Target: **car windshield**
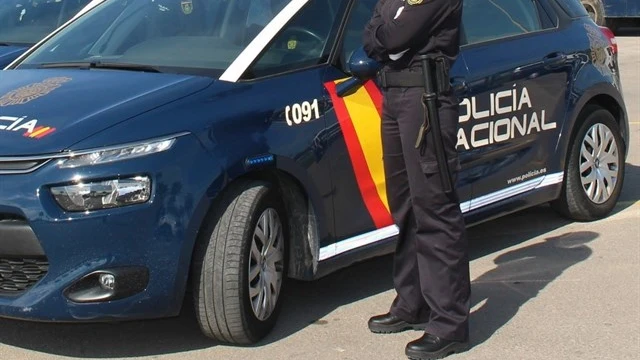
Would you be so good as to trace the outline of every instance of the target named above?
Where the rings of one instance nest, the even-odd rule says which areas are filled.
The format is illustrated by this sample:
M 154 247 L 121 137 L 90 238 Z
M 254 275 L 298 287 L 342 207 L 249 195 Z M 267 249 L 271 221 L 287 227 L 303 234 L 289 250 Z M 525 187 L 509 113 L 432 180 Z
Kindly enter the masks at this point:
M 61 25 L 82 9 L 88 2 L 88 0 L 0 0 L 0 44 L 32 45 L 39 41 Z
M 143 69 L 152 67 L 162 72 L 211 74 L 218 77 L 258 34 L 287 4 L 288 0 L 108 0 L 103 3 L 61 31 L 26 58 L 19 67 L 59 66 L 71 66 L 75 63 L 84 64 L 106 63 Z

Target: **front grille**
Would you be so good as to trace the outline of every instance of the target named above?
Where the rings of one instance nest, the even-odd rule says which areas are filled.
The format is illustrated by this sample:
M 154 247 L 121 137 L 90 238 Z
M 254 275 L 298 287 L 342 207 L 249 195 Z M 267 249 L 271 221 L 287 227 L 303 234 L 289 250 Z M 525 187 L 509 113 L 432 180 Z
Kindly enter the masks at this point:
M 48 259 L 41 257 L 36 258 L 0 258 L 0 294 L 18 294 L 27 290 L 44 277 L 47 273 L 49 266 Z
M 25 218 L 21 216 L 13 214 L 0 213 L 0 222 L 5 221 L 25 221 Z
M 0 174 L 22 174 L 32 172 L 36 170 L 42 166 L 46 163 L 52 159 L 47 157 L 45 158 L 0 158 Z

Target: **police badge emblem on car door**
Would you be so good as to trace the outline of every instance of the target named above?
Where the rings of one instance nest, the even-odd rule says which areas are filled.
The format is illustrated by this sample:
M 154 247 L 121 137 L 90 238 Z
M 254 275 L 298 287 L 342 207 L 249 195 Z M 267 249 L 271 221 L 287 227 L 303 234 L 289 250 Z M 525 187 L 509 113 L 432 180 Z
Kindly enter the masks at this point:
M 187 15 L 191 14 L 193 10 L 193 4 L 192 0 L 184 0 L 182 1 L 181 2 L 181 7 L 184 14 Z

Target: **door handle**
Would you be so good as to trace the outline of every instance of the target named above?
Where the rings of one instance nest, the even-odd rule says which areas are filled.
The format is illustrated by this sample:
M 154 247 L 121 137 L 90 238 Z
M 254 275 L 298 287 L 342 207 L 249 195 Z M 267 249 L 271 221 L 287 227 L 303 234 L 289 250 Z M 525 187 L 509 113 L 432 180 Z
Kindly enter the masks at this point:
M 556 68 L 561 66 L 565 64 L 568 58 L 567 55 L 561 52 L 555 52 L 548 55 L 543 58 L 543 65 L 548 68 Z
M 452 89 L 454 90 L 454 93 L 464 93 L 468 92 L 469 88 L 467 83 L 464 78 L 454 78 L 451 82 Z

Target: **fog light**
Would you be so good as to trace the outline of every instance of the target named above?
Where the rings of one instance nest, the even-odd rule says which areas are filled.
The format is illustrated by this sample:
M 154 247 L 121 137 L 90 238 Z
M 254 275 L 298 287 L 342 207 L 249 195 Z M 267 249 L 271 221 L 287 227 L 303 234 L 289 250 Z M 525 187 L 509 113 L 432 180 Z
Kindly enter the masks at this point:
M 115 277 L 111 274 L 101 274 L 99 279 L 101 287 L 106 290 L 114 290 L 116 282 Z
M 112 301 L 125 298 L 140 293 L 146 289 L 149 279 L 149 273 L 147 268 L 136 266 L 126 267 L 112 268 L 95 271 L 81 278 L 64 290 L 65 297 L 74 302 L 81 303 L 99 302 Z
M 113 208 L 136 204 L 143 203 L 149 200 L 151 193 L 151 181 L 148 177 L 142 176 L 137 177 L 96 182 L 82 183 L 72 185 L 56 187 L 52 187 L 51 191 L 57 203 L 64 209 L 72 212 Z

